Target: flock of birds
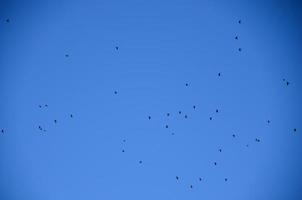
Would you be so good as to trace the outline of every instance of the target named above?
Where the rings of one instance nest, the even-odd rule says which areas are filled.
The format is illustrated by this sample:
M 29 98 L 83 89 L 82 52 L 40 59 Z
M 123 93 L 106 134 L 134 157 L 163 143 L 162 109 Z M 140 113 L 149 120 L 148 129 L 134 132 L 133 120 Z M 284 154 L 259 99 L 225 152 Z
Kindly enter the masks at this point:
M 178 115 L 182 115 L 183 114 L 183 116 L 186 120 L 188 117 L 188 115 L 183 113 L 181 110 L 175 113 L 178 113 Z M 39 131 L 46 132 L 47 130 L 40 125 L 39 124 L 38 129 Z M 283 79 L 283 81 L 287 87 L 291 83 L 285 79 Z M 180 181 L 181 179 L 182 178 L 178 175 L 175 176 L 176 181 Z M 39 108 L 48 107 L 48 104 L 43 104 L 45 105 L 39 105 Z M 255 138 L 255 142 L 259 143 L 260 141 L 260 139 L 259 138 Z M 226 182 L 229 180 L 227 176 L 222 179 Z M 57 124 L 59 120 L 55 119 L 54 118 L 53 123 Z M 152 120 L 152 116 L 148 115 L 147 118 L 148 120 Z M 5 133 L 5 129 L 2 128 L 1 131 L 2 135 L 3 134 Z M 237 40 L 239 40 L 239 36 L 237 34 L 234 39 Z M 6 23 L 10 23 L 10 19 L 6 19 L 5 21 Z M 167 123 L 164 127 L 168 130 L 169 126 Z M 166 116 L 169 117 L 172 115 L 170 113 L 166 113 Z M 144 163 L 143 162 L 141 159 L 137 162 L 140 164 Z M 216 166 L 219 164 L 217 162 L 213 162 L 213 165 Z M 198 180 L 201 181 L 204 179 L 202 177 L 198 177 Z M 118 95 L 118 91 L 115 90 L 113 94 Z M 69 58 L 69 54 L 65 54 L 65 58 Z M 189 83 L 185 83 L 185 87 L 189 87 Z M 196 110 L 196 106 L 194 105 L 192 106 L 193 110 Z M 69 114 L 69 117 L 72 118 L 74 117 L 73 114 Z M 193 189 L 193 184 L 189 185 L 189 188 Z M 116 46 L 115 49 L 117 51 L 119 50 L 119 46 Z M 242 22 L 240 19 L 238 22 L 239 25 L 243 23 Z M 239 46 L 238 51 L 241 52 L 242 50 L 241 46 L 240 48 Z M 216 108 L 215 113 L 219 113 L 219 109 L 217 109 Z M 233 134 L 230 136 L 234 138 L 237 136 L 234 134 Z M 221 153 L 222 151 L 221 147 L 217 150 Z M 213 117 L 211 116 L 210 115 L 209 120 L 213 120 Z M 297 132 L 297 129 L 295 128 L 294 127 L 293 132 Z M 221 73 L 219 71 L 218 76 L 219 77 L 221 77 Z M 122 153 L 125 153 L 125 149 L 122 149 Z M 267 123 L 270 124 L 270 120 L 267 120 Z M 171 135 L 175 135 L 174 131 L 173 133 L 172 131 Z M 123 140 L 124 144 L 126 141 L 124 138 Z M 249 147 L 249 144 L 246 144 L 246 147 Z

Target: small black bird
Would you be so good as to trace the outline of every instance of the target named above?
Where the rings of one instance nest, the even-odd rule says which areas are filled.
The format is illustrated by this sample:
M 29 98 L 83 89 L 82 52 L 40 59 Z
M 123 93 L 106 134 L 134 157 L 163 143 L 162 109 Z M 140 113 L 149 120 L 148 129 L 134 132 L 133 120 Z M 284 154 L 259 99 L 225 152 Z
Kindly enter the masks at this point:
M 189 116 L 185 115 L 184 117 L 187 118 Z
M 10 19 L 6 19 L 6 22 L 9 23 L 10 21 Z
M 120 48 L 117 46 L 114 48 L 117 50 Z
M 180 177 L 176 176 L 176 180 L 179 180 L 179 178 Z
M 3 130 L 2 128 L 1 133 L 4 133 L 4 129 Z
M 142 161 L 140 159 L 139 164 L 142 164 Z
M 151 116 L 148 116 L 149 121 L 151 118 Z
M 270 122 L 270 120 L 267 120 L 268 125 Z
M 241 52 L 242 50 L 242 48 L 238 48 L 238 51 Z
M 298 129 L 294 128 L 294 132 L 298 131 L 296 130 Z
M 179 114 L 181 114 L 181 111 L 178 111 Z
M 193 185 L 190 185 L 191 190 L 193 187 Z
M 240 24 L 243 22 L 240 20 L 237 22 Z
M 236 36 L 235 39 L 238 40 L 238 36 Z
M 288 80 L 286 83 L 287 87 L 289 84 Z
M 203 178 L 199 177 L 199 181 L 202 181 L 202 179 Z
M 188 83 L 184 84 L 187 86 L 188 86 Z
M 172 135 L 175 135 L 174 131 L 173 133 L 172 131 Z
M 126 151 L 122 150 L 123 153 Z
M 235 134 L 231 135 L 234 137 L 232 138 L 235 138 Z
M 45 107 L 48 107 L 48 104 L 45 104 Z
M 256 138 L 255 140 L 256 142 L 260 142 L 260 139 Z
M 125 138 L 124 140 L 123 138 L 123 142 L 126 142 Z
M 214 162 L 215 167 L 217 164 L 217 162 Z
M 225 178 L 224 180 L 227 181 L 229 179 Z
M 208 118 L 211 120 L 212 120 L 212 117 Z
M 70 117 L 73 118 L 73 114 L 70 114 Z
M 165 128 L 168 128 L 168 125 L 165 125 Z
M 117 91 L 114 91 L 114 94 L 117 94 Z
M 39 105 L 39 109 L 40 108 L 43 106 Z
M 42 130 L 42 127 L 40 126 L 38 126 L 39 130 Z
M 65 57 L 68 58 L 69 56 L 69 54 L 65 54 Z
M 221 73 L 218 73 L 218 76 L 221 76 Z
M 170 113 L 167 113 L 167 116 L 170 116 Z
M 247 144 L 246 147 L 249 147 L 249 144 Z
M 54 120 L 54 123 L 57 123 L 57 120 Z
M 222 152 L 222 149 L 219 149 L 219 152 Z
M 217 108 L 216 111 L 217 114 L 219 112 Z
M 194 104 L 193 109 L 196 109 L 196 106 Z

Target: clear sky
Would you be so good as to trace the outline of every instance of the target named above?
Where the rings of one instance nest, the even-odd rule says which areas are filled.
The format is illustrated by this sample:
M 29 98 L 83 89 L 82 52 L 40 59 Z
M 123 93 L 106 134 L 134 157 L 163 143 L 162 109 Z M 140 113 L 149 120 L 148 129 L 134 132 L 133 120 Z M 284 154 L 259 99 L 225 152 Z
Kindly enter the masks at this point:
M 0 131 L 0 183 L 0 200 L 98 200 L 102 199 L 111 200 L 195 200 L 199 199 L 216 200 L 270 200 L 302 200 L 302 116 L 301 79 L 302 39 L 302 5 L 296 1 L 255 1 L 139 0 L 16 1 L 12 0 L 0 2 Z

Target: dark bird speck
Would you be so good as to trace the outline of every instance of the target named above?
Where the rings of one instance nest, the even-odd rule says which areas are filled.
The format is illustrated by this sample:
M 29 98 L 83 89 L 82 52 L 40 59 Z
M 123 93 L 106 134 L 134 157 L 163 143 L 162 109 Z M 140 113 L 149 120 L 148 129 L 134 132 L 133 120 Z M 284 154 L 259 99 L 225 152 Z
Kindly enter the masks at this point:
M 241 52 L 242 50 L 242 48 L 238 48 L 238 51 Z
M 168 128 L 168 125 L 165 125 L 165 128 Z
M 7 24 L 8 23 L 10 22 L 10 19 L 7 19 L 5 20 Z
M 117 50 L 120 48 L 117 46 L 114 48 Z
M 202 181 L 202 179 L 203 178 L 199 177 L 199 181 Z
M 123 153 L 126 151 L 122 150 Z
M 225 182 L 229 179 L 225 178 L 225 180 L 224 178 Z
M 221 75 L 221 73 L 218 73 L 219 78 Z
M 193 187 L 193 185 L 190 185 L 191 190 Z
M 48 104 L 45 104 L 45 107 L 48 107 Z
M 196 109 L 196 106 L 194 104 L 193 109 Z
M 238 36 L 236 36 L 235 39 L 238 40 Z
M 232 136 L 234 139 L 236 137 L 234 133 Z
M 65 54 L 65 57 L 68 58 L 69 56 L 69 54 Z
M 219 152 L 222 152 L 222 149 L 219 149 Z
M 139 164 L 142 164 L 142 161 L 140 159 Z
M 216 109 L 216 113 L 220 112 L 218 111 L 220 110 Z
M 117 91 L 114 91 L 114 94 L 117 94 Z
M 267 120 L 268 125 L 270 122 L 270 120 Z
M 294 128 L 294 132 L 298 131 L 296 130 L 298 129 Z
M 70 114 L 70 117 L 73 118 L 73 114 Z
M 149 121 L 151 118 L 151 116 L 148 116 Z
M 183 117 L 188 118 L 188 116 L 186 115 Z
M 215 167 L 217 164 L 217 162 L 214 162 Z
M 240 20 L 237 22 L 240 24 L 243 22 Z
M 176 176 L 176 180 L 179 180 L 179 178 L 180 177 Z
M 288 86 L 290 84 L 287 80 L 286 85 Z
M 186 83 L 185 85 L 188 86 L 190 84 Z
M 167 113 L 168 118 L 170 115 L 170 113 Z
M 179 111 L 177 112 L 180 114 L 183 112 Z
M 4 129 L 3 130 L 2 128 L 1 133 L 4 133 Z
M 208 118 L 211 120 L 212 120 L 212 117 Z
M 54 120 L 54 123 L 57 123 L 57 120 Z

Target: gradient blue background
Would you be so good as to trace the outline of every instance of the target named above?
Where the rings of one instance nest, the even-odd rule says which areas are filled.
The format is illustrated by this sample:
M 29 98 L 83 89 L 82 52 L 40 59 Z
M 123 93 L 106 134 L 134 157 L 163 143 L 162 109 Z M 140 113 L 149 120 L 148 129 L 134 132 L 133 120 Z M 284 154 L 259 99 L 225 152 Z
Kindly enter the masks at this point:
M 129 199 L 133 200 L 176 199 L 285 200 L 302 200 L 302 170 L 301 98 L 302 20 L 301 16 L 302 6 L 298 1 L 184 1 L 161 0 L 145 1 L 141 0 L 75 1 L 0 1 L 0 128 L 6 131 L 0 137 L 0 200 L 66 200 Z M 38 130 L 39 124 L 46 129 L 45 133 Z M 288 87 L 283 81 L 283 77 L 291 83 Z M 40 104 L 48 104 L 47 108 L 39 108 Z M 259 138 L 262 142 L 256 143 L 255 138 Z M 239 34 L 239 41 L 233 38 Z M 184 119 L 184 114 L 188 114 L 188 119 Z M 170 117 L 165 116 L 167 112 L 171 113 Z M 175 176 L 179 176 L 180 180 L 176 181 Z M 240 18 L 243 24 L 237 24 Z M 74 118 L 68 117 L 72 113 Z

